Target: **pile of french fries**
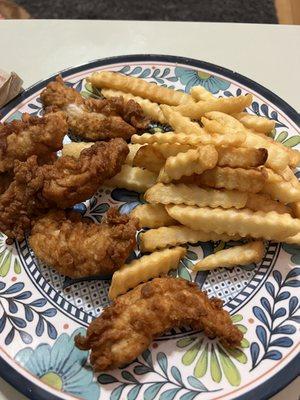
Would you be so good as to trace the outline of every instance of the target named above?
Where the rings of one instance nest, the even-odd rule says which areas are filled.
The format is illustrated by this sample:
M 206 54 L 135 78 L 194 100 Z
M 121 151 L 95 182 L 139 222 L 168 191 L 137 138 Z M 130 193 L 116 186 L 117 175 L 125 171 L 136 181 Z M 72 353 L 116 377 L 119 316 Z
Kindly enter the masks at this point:
M 189 94 L 162 87 L 144 80 L 111 72 L 104 71 L 92 74 L 88 79 L 107 98 L 123 96 L 125 100 L 132 99 L 139 103 L 144 112 L 151 120 L 169 124 L 172 131 L 164 133 L 133 135 L 127 160 L 120 173 L 110 180 L 106 185 L 142 192 L 147 203 L 132 210 L 132 215 L 139 218 L 141 227 L 150 229 L 141 234 L 140 248 L 143 253 L 154 252 L 125 266 L 114 275 L 109 297 L 113 298 L 141 282 L 167 272 L 178 265 L 186 250 L 178 245 L 208 241 L 230 241 L 246 239 L 246 243 L 212 254 L 194 265 L 193 271 L 201 271 L 221 267 L 231 267 L 261 261 L 264 255 L 264 240 L 300 244 L 300 185 L 293 171 L 300 163 L 300 153 L 273 140 L 269 135 L 275 127 L 275 121 L 249 114 L 245 109 L 253 102 L 250 94 L 226 98 L 217 98 L 200 86 L 193 88 Z M 82 149 L 91 145 L 91 143 L 72 143 L 64 147 L 63 153 L 77 157 Z

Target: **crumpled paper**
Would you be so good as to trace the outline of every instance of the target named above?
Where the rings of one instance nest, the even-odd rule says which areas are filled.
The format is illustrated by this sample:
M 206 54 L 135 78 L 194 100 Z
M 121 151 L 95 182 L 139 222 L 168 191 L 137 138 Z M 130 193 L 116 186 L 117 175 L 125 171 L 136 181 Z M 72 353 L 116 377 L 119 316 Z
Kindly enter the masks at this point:
M 15 97 L 23 90 L 22 87 L 23 82 L 21 78 L 14 72 L 9 73 L 5 71 L 0 69 L 0 108 L 2 107 Z

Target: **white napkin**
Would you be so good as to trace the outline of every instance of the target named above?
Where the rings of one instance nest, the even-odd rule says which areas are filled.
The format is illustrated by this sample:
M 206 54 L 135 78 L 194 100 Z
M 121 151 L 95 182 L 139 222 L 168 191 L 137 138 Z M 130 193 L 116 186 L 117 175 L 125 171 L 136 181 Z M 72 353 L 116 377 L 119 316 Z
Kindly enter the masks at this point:
M 23 82 L 19 76 L 14 72 L 9 73 L 5 71 L 0 69 L 0 108 L 3 106 L 19 94 L 22 90 L 22 84 Z

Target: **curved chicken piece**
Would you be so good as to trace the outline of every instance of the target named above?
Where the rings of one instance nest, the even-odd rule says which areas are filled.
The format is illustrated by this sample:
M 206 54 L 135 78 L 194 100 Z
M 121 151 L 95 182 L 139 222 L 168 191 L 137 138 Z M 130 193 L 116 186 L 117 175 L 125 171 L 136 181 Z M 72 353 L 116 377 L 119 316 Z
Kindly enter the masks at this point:
M 85 99 L 74 89 L 65 85 L 61 77 L 58 76 L 55 81 L 49 83 L 40 96 L 43 104 L 48 111 L 59 110 L 66 112 L 69 129 L 72 134 L 79 136 L 84 139 L 92 141 L 101 140 L 105 140 L 116 137 L 121 137 L 128 140 L 136 131 L 136 128 L 143 129 L 148 126 L 149 120 L 143 114 L 141 107 L 133 101 L 125 102 L 123 98 L 111 99 Z
M 44 198 L 53 203 L 60 208 L 68 208 L 91 197 L 105 180 L 110 179 L 120 171 L 121 167 L 124 163 L 129 150 L 128 146 L 124 140 L 119 137 L 108 142 L 98 142 L 89 148 L 82 151 L 78 160 L 73 157 L 65 156 L 60 158 L 52 165 L 45 165 L 41 167 L 44 178 L 42 194 Z
M 2 124 L 0 131 L 0 172 L 8 171 L 13 169 L 15 160 L 25 161 L 30 156 L 35 155 L 44 160 L 49 156 L 58 150 L 62 149 L 63 138 L 67 133 L 68 129 L 65 114 L 58 111 L 58 113 L 51 113 L 41 118 L 24 114 L 23 113 L 22 120 L 15 120 L 9 123 Z
M 60 273 L 75 278 L 101 275 L 102 276 L 108 276 L 123 265 L 130 254 L 133 250 L 136 244 L 136 233 L 138 225 L 138 220 L 125 215 L 120 215 L 117 210 L 112 208 L 108 212 L 105 219 L 100 225 L 81 218 L 80 214 L 73 212 L 68 214 L 62 210 L 53 210 L 36 221 L 33 226 L 29 242 L 37 257 L 48 265 L 54 268 Z
M 165 278 L 156 278 L 151 281 L 138 286 L 124 295 L 120 296 L 110 307 L 106 308 L 100 316 L 92 322 L 88 328 L 86 337 L 78 335 L 75 339 L 76 346 L 83 350 L 91 350 L 90 360 L 95 372 L 123 366 L 131 362 L 149 346 L 153 339 L 171 328 L 189 325 L 196 329 L 202 329 L 209 338 L 218 337 L 224 346 L 233 347 L 240 345 L 243 335 L 233 324 L 228 313 L 222 309 L 222 301 L 218 299 L 209 299 L 206 293 L 199 290 L 198 285 L 179 278 L 163 277 Z
M 32 156 L 25 162 L 16 161 L 14 170 L 15 178 L 7 189 L 0 197 L 0 230 L 10 238 L 23 239 L 25 230 L 30 229 L 32 218 L 50 208 L 68 208 L 91 197 L 104 181 L 112 177 L 120 171 L 129 151 L 128 146 L 123 139 L 119 138 L 106 142 L 97 143 L 87 149 L 83 150 L 78 159 L 68 156 L 59 158 L 51 165 L 38 165 L 37 156 Z

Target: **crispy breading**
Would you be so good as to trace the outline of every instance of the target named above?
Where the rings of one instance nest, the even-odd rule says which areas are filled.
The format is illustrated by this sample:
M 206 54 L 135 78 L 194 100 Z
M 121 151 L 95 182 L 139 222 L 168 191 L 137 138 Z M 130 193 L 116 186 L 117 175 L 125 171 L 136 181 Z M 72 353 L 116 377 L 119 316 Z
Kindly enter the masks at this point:
M 128 140 L 138 129 L 145 129 L 148 125 L 150 121 L 145 117 L 141 108 L 137 103 L 132 100 L 125 102 L 122 97 L 107 99 L 85 99 L 74 89 L 66 85 L 59 75 L 55 81 L 50 82 L 40 95 L 41 99 L 46 110 L 60 110 L 65 112 L 67 116 L 67 120 L 70 132 L 87 140 L 105 140 L 116 137 L 121 137 Z
M 58 208 L 66 208 L 83 201 L 91 197 L 105 180 L 111 178 L 119 172 L 129 152 L 128 146 L 123 139 L 117 138 L 107 142 L 98 142 L 89 148 L 82 151 L 78 160 L 68 156 L 59 158 L 53 165 L 46 165 L 42 167 L 44 179 L 43 191 L 42 194 L 47 200 L 55 203 Z
M 199 290 L 198 285 L 179 278 L 164 277 L 154 279 L 150 282 L 141 284 L 124 295 L 117 298 L 113 305 L 105 309 L 101 315 L 91 323 L 87 330 L 86 338 L 79 335 L 75 338 L 75 345 L 82 350 L 91 350 L 90 360 L 95 372 L 123 366 L 131 362 L 148 347 L 154 338 L 174 327 L 189 325 L 196 329 L 202 329 L 209 338 L 219 337 L 222 344 L 229 347 L 239 346 L 243 336 L 242 332 L 233 325 L 229 315 L 222 307 L 223 302 L 219 299 L 209 299 L 206 293 Z
M 62 210 L 52 210 L 47 215 L 42 217 L 35 222 L 30 236 L 29 242 L 37 257 L 48 265 L 52 267 L 62 274 L 75 278 L 100 275 L 104 276 L 108 276 L 122 266 L 136 245 L 136 233 L 138 225 L 138 220 L 125 215 L 120 215 L 116 209 L 112 208 L 108 211 L 105 221 L 99 224 L 81 218 L 80 214 L 73 212 L 68 214 Z
M 58 111 L 58 113 L 51 113 L 41 118 L 24 114 L 23 113 L 22 120 L 15 120 L 11 122 L 3 124 L 0 133 L 0 172 L 8 171 L 13 169 L 15 160 L 25 161 L 29 156 L 36 155 L 40 158 L 45 158 L 51 153 L 61 149 L 63 146 L 63 139 L 66 134 L 68 129 L 65 114 Z
M 82 151 L 78 159 L 68 156 L 60 158 L 50 165 L 38 166 L 37 156 L 32 156 L 25 162 L 15 161 L 15 178 L 8 188 L 0 197 L 0 230 L 10 238 L 23 239 L 25 231 L 31 228 L 31 218 L 50 208 L 68 208 L 91 197 L 105 180 L 113 176 L 120 171 L 121 167 L 124 162 L 129 151 L 126 142 L 119 137 L 108 142 L 100 142 L 95 144 L 90 148 Z

